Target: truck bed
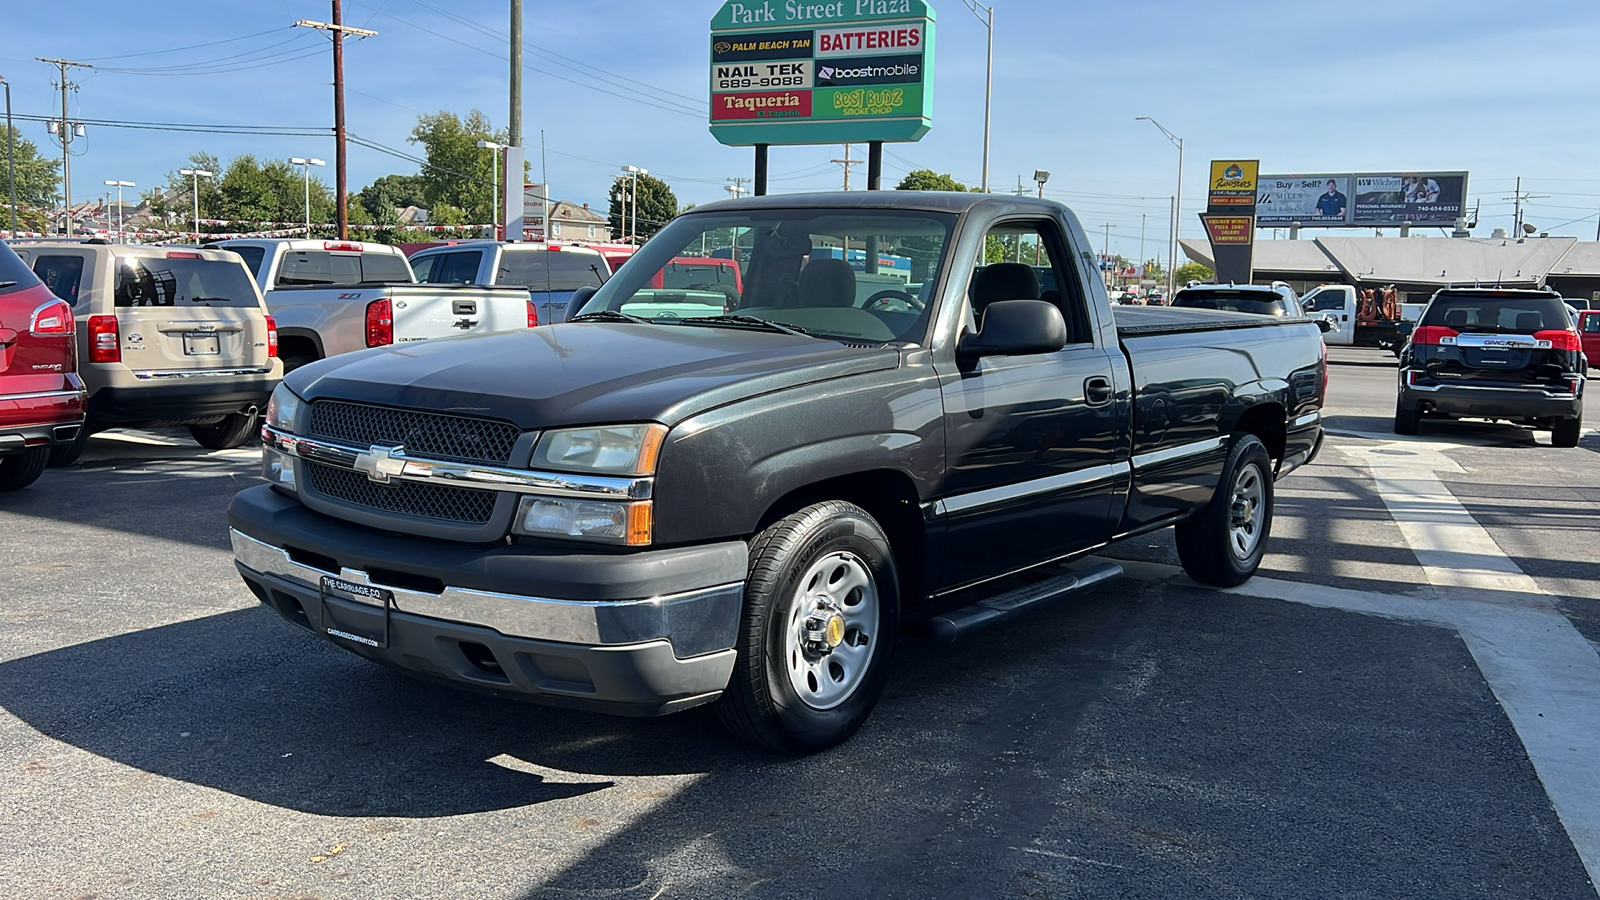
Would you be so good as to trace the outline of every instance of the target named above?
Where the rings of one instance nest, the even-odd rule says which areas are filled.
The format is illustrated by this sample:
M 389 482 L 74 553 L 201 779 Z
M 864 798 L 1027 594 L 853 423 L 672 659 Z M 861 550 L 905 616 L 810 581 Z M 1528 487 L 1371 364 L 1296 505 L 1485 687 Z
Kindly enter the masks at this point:
M 1289 324 L 1314 324 L 1310 318 L 1269 316 L 1206 309 L 1112 305 L 1112 309 L 1119 336 L 1146 335 L 1268 327 Z

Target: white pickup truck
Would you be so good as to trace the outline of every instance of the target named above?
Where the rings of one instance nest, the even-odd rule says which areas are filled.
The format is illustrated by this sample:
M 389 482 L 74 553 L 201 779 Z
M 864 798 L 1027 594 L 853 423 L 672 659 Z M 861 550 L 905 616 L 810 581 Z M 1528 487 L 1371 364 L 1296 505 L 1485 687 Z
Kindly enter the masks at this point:
M 280 351 L 286 371 L 317 360 L 353 350 L 448 336 L 517 330 L 537 325 L 537 313 L 525 288 L 416 283 L 411 267 L 399 249 L 382 244 L 314 239 L 235 239 L 209 245 L 238 253 L 253 274 L 278 325 Z

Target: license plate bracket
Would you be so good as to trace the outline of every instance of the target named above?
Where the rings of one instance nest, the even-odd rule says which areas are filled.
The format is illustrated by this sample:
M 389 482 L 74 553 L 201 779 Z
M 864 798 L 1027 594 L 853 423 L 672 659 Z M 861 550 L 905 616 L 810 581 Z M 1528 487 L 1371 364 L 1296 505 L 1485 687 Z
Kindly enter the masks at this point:
M 183 334 L 184 354 L 190 356 L 213 356 L 220 355 L 220 340 L 218 334 L 205 332 L 188 332 Z
M 320 586 L 324 629 L 329 636 L 375 649 L 388 649 L 389 643 L 390 615 L 394 605 L 394 597 L 392 591 L 331 576 L 322 576 Z

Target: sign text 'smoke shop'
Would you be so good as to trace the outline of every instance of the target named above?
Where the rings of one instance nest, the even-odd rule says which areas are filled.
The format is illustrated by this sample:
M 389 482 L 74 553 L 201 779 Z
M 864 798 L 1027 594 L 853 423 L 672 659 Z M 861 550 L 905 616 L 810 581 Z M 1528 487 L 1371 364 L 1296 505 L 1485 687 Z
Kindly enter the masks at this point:
M 837 0 L 822 3 L 772 0 L 763 3 L 727 2 L 712 20 L 710 130 L 721 143 L 737 146 L 917 140 L 930 128 L 934 16 L 924 0 Z

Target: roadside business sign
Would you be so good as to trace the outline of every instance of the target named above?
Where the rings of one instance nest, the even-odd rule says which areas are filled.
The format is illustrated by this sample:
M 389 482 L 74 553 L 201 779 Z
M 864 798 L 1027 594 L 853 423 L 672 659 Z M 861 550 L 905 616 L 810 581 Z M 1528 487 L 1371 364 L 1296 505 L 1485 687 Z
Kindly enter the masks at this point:
M 1346 173 L 1260 176 L 1257 200 L 1257 227 L 1297 225 L 1312 227 L 1379 227 L 1406 224 L 1422 227 L 1449 227 L 1466 214 L 1467 172 L 1392 172 L 1388 173 Z
M 1253 279 L 1253 241 L 1259 180 L 1259 162 L 1255 160 L 1215 160 L 1211 162 L 1206 212 L 1201 216 L 1212 250 L 1217 282 L 1250 283 Z
M 780 145 L 919 140 L 931 127 L 935 13 L 924 0 L 728 0 L 711 21 L 710 130 L 718 141 L 729 146 Z

